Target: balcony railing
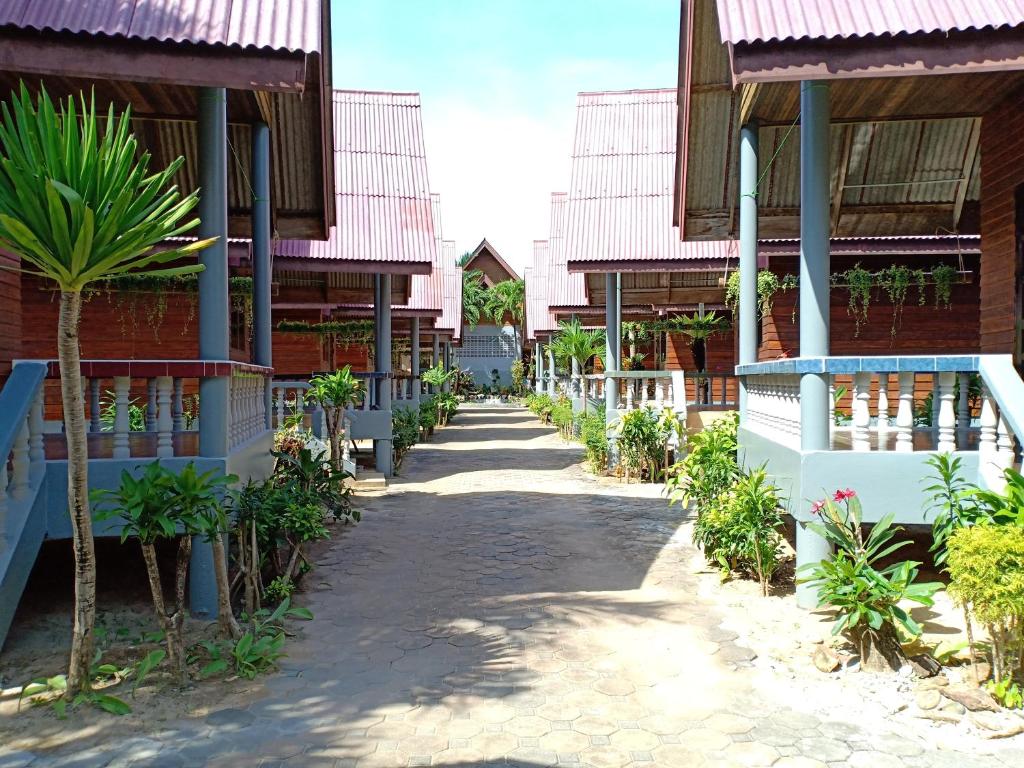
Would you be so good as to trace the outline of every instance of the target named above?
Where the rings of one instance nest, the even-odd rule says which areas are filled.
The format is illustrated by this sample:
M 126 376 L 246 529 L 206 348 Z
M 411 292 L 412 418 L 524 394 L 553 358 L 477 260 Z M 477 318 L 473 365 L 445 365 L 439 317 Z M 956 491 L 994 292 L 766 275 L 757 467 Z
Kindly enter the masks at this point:
M 736 378 L 730 374 L 684 372 L 680 371 L 648 371 L 638 370 L 597 373 L 583 376 L 580 382 L 574 383 L 571 377 L 565 377 L 567 394 L 582 389 L 582 395 L 589 400 L 603 400 L 609 380 L 616 389 L 617 409 L 629 411 L 638 408 L 653 408 L 659 410 L 664 407 L 669 406 L 711 410 L 735 408 Z
M 228 450 L 234 450 L 265 431 L 268 427 L 265 385 L 273 369 L 234 361 L 158 360 L 83 360 L 81 364 L 89 430 L 88 443 L 89 458 L 156 458 L 198 455 L 198 438 L 202 407 L 199 383 L 204 377 L 229 377 L 228 424 Z M 57 361 L 16 361 L 15 367 L 32 364 L 43 364 L 46 373 L 42 434 L 45 457 L 52 460 L 67 459 L 59 386 L 60 374 Z

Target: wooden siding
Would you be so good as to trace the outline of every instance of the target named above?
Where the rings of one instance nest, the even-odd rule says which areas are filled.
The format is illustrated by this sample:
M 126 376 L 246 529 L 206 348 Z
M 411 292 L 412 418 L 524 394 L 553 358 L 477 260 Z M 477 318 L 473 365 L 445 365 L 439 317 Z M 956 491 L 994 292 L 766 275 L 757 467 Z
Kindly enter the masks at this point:
M 275 376 L 283 378 L 308 378 L 312 372 L 324 370 L 328 364 L 325 347 L 321 335 L 314 333 L 281 332 L 276 330 L 276 325 L 283 320 L 304 321 L 312 324 L 322 321 L 320 309 L 310 310 L 289 310 L 284 313 L 273 313 L 274 330 L 272 334 L 272 356 Z
M 19 265 L 19 259 L 0 251 L 0 358 L 0 384 L 4 381 L 10 372 L 12 360 L 23 356 L 21 340 L 22 334 L 22 317 L 23 313 L 21 295 L 21 275 L 11 270 Z
M 1014 351 L 1014 325 L 1016 309 L 1017 271 L 1015 204 L 1015 190 L 1024 180 L 1024 133 L 1019 129 L 1024 113 L 1020 100 L 1014 98 L 985 115 L 982 121 L 980 149 L 981 155 L 981 228 L 982 258 L 980 348 L 982 352 L 1005 353 Z
M 964 267 L 971 272 L 971 283 L 953 286 L 950 309 L 935 307 L 933 285 L 926 288 L 926 305 L 919 306 L 916 285 L 910 287 L 896 334 L 891 333 L 893 305 L 881 289 L 874 291 L 868 314 L 868 322 L 862 324 L 858 336 L 855 319 L 848 311 L 849 292 L 842 288 L 832 289 L 830 315 L 830 351 L 832 355 L 967 354 L 978 352 L 980 299 L 977 255 L 965 255 Z M 799 318 L 794 322 L 794 309 L 798 300 L 798 290 L 780 291 L 776 294 L 773 312 L 762 322 L 762 343 L 759 348 L 759 360 L 799 356 Z M 904 263 L 911 267 L 929 268 L 941 259 L 930 257 L 902 258 L 890 256 L 856 258 L 832 258 L 832 272 L 848 269 L 859 261 L 865 269 L 877 270 L 895 263 Z M 797 257 L 772 257 L 771 268 L 780 276 L 798 273 Z M 956 256 L 940 260 L 958 267 Z

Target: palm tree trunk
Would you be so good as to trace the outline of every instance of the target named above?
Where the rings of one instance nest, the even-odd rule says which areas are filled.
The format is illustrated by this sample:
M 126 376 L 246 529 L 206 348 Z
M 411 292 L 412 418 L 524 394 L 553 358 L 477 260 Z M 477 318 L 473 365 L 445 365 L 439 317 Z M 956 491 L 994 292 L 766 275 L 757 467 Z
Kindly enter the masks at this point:
M 68 508 L 72 524 L 75 571 L 75 598 L 72 642 L 67 680 L 68 695 L 72 696 L 90 687 L 89 669 L 93 655 L 93 634 L 96 605 L 96 567 L 91 515 L 88 499 L 88 452 L 84 398 L 81 377 L 79 331 L 82 297 L 80 292 L 61 291 L 58 333 L 58 353 L 68 459 Z
M 230 598 L 230 590 L 227 566 L 227 559 L 222 535 L 218 533 L 211 541 L 213 555 L 215 576 L 218 595 L 218 623 L 221 633 L 227 638 L 234 640 L 241 636 L 241 630 L 233 615 Z

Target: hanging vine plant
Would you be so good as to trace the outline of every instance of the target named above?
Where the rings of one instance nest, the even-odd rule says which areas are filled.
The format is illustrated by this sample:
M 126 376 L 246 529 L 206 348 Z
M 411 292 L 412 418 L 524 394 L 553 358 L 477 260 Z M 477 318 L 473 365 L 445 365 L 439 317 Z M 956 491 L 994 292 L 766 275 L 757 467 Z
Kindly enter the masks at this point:
M 924 306 L 927 300 L 926 293 L 926 289 L 928 282 L 929 273 L 923 269 L 915 269 L 912 274 L 915 283 L 917 287 L 918 295 L 918 306 Z
M 868 312 L 871 301 L 871 293 L 874 281 L 873 273 L 863 268 L 859 263 L 842 274 L 849 291 L 848 312 L 855 318 L 855 337 L 859 336 L 861 326 L 868 321 Z
M 769 269 L 758 270 L 757 279 L 758 310 L 762 318 L 770 315 L 774 306 L 774 296 L 782 286 L 778 276 Z M 726 284 L 725 306 L 735 313 L 739 307 L 740 276 L 739 269 L 729 273 Z
M 948 309 L 951 307 L 952 287 L 958 275 L 957 271 L 954 267 L 943 264 L 935 267 L 932 271 L 932 278 L 935 284 L 935 308 L 944 307 Z
M 335 346 L 367 345 L 374 340 L 374 325 L 372 320 L 332 321 L 328 321 L 312 324 L 306 321 L 281 320 L 276 327 L 278 331 L 290 333 L 308 333 L 334 337 Z
M 880 284 L 893 305 L 893 316 L 891 328 L 891 336 L 895 338 L 897 330 L 901 325 L 903 309 L 908 291 L 911 283 L 911 272 L 908 267 L 901 265 L 893 265 L 878 272 Z

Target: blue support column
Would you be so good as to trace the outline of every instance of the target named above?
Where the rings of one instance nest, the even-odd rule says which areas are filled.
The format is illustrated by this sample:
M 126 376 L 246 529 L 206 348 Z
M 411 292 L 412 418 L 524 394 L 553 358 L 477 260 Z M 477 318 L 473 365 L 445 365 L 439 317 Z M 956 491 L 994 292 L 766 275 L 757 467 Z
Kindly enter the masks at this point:
M 801 183 L 800 227 L 800 278 L 799 301 L 801 357 L 827 356 L 829 352 L 830 266 L 830 112 L 828 83 L 806 80 L 801 85 L 800 179 Z M 823 374 L 803 374 L 800 381 L 801 447 L 803 451 L 829 450 L 830 444 L 828 376 Z M 830 550 L 826 541 L 799 523 L 797 529 L 797 566 L 827 558 Z M 805 584 L 797 586 L 797 601 L 800 606 L 811 609 L 816 603 L 814 590 Z
M 272 266 L 271 239 L 270 180 L 270 141 L 269 128 L 264 122 L 257 122 L 252 127 L 252 215 L 253 319 L 254 363 L 263 366 L 272 367 L 272 335 L 271 300 Z M 272 428 L 272 380 L 268 377 L 265 382 L 266 428 Z
M 435 332 L 432 336 L 432 365 L 435 369 L 440 363 L 440 335 Z M 438 392 L 436 385 L 431 385 L 431 394 L 435 394 Z
M 758 220 L 757 187 L 758 165 L 758 128 L 756 124 L 748 124 L 741 127 L 739 181 L 741 195 L 739 206 L 739 253 L 740 275 L 739 310 L 739 364 L 755 363 L 757 359 L 757 318 Z M 739 389 L 739 405 L 741 422 L 746 419 L 746 389 L 744 380 L 740 378 Z
M 442 344 L 443 350 L 443 362 L 444 370 L 447 372 L 451 370 L 452 365 L 451 342 L 447 341 Z M 442 388 L 446 392 L 451 392 L 451 382 L 446 380 Z
M 205 268 L 198 276 L 199 332 L 199 358 L 206 360 L 228 360 L 230 356 L 228 274 L 227 143 L 226 91 L 222 88 L 199 88 L 198 136 L 200 200 L 197 211 L 200 221 L 197 235 L 201 238 L 217 237 L 215 244 L 200 252 L 199 259 Z M 199 454 L 204 457 L 226 457 L 228 452 L 230 377 L 203 377 L 200 382 Z M 217 614 L 217 596 L 211 545 L 200 537 L 194 537 L 190 567 L 189 598 L 191 615 L 213 619 Z
M 410 367 L 413 405 L 418 409 L 421 398 L 420 367 L 420 319 L 414 316 L 411 320 L 411 363 Z
M 544 346 L 538 338 L 535 349 L 535 393 L 539 394 L 544 391 Z
M 556 367 L 555 363 L 554 352 L 549 341 L 547 348 L 548 373 L 547 390 L 549 396 L 553 398 L 556 396 Z
M 377 327 L 378 355 L 376 370 L 387 375 L 379 379 L 378 402 L 380 411 L 389 414 L 388 426 L 390 427 L 391 397 L 392 350 L 391 307 L 391 286 L 392 278 L 390 274 L 377 275 L 377 295 L 379 311 L 379 323 Z M 376 469 L 387 477 L 391 477 L 393 473 L 392 439 L 389 432 L 388 437 L 374 440 L 375 462 Z
M 609 273 L 605 275 L 606 287 L 606 349 L 604 367 L 606 372 L 618 372 L 621 358 L 621 314 L 619 302 L 620 294 L 620 285 L 618 273 Z M 605 378 L 605 406 L 606 424 L 610 424 L 618 419 L 617 406 L 618 396 L 616 380 Z

